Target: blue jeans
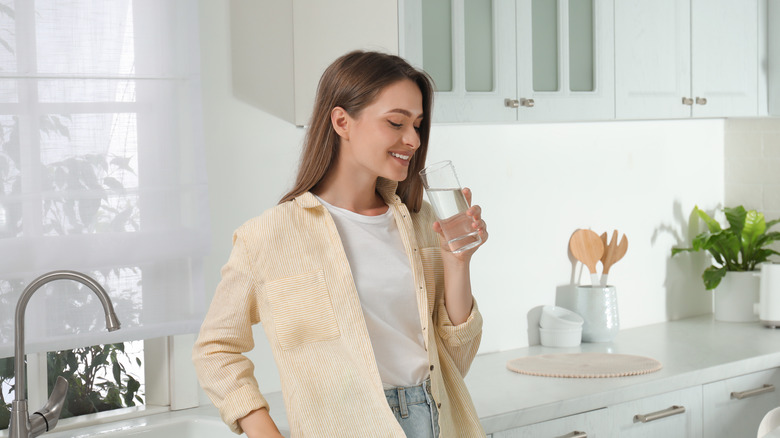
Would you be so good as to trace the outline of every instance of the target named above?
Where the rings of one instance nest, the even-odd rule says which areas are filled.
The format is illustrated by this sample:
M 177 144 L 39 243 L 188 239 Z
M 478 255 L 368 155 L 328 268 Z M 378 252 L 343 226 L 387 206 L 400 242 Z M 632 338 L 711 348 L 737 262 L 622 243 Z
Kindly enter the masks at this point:
M 438 410 L 432 397 L 430 379 L 426 379 L 421 385 L 407 387 L 399 387 L 385 390 L 387 401 L 400 425 L 408 438 L 439 438 Z

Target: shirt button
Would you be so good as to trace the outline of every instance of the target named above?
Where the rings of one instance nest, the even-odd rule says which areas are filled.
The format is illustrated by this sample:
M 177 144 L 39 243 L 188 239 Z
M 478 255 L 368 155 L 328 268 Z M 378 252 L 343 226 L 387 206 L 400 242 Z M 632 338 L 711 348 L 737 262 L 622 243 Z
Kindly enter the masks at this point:
M 431 371 L 434 370 L 434 365 L 430 365 L 430 369 Z
M 437 403 L 437 408 L 441 408 L 441 403 L 439 403 L 441 402 Z

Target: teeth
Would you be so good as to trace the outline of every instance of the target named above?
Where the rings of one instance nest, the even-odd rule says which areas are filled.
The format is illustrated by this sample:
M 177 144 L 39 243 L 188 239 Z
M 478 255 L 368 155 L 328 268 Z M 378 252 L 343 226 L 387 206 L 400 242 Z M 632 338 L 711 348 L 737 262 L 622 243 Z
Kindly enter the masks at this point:
M 392 152 L 390 152 L 391 155 L 398 158 L 408 161 L 411 157 L 410 155 L 403 155 Z

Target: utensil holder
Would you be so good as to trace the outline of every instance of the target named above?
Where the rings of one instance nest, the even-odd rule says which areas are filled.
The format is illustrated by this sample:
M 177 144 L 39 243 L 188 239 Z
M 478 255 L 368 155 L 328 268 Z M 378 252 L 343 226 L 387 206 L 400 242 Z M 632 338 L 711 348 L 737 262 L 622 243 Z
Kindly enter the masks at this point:
M 575 312 L 583 318 L 582 337 L 582 342 L 609 342 L 613 340 L 619 331 L 619 320 L 616 289 L 614 286 L 576 286 L 567 294 L 559 294 L 556 304 Z

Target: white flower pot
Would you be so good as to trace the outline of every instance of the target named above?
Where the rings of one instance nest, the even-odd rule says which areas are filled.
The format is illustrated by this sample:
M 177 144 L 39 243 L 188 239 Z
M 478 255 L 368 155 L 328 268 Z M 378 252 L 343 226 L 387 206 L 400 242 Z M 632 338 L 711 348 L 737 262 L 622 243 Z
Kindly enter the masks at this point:
M 728 322 L 747 322 L 758 321 L 758 316 L 755 311 L 755 304 L 759 302 L 760 286 L 760 273 L 756 271 L 751 272 L 728 272 L 714 291 L 714 315 L 716 320 Z

